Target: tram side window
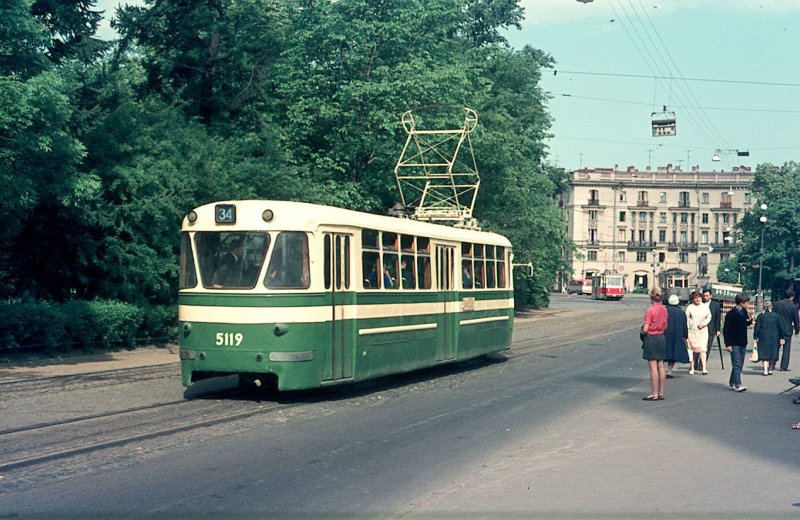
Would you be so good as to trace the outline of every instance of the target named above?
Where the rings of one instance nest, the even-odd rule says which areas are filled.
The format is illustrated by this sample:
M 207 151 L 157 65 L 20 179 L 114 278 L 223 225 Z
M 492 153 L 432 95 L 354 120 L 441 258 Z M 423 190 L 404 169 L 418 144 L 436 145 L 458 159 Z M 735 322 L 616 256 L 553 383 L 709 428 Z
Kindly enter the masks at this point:
M 346 236 L 325 234 L 324 239 L 324 277 L 325 289 L 331 289 L 332 283 L 337 290 L 346 289 L 350 289 L 350 236 Z M 332 256 L 332 247 L 331 242 L 335 243 L 335 256 Z
M 323 245 L 324 247 L 324 286 L 326 290 L 331 288 L 331 274 L 332 270 L 331 261 L 331 236 L 327 234 L 324 237 Z
M 402 288 L 405 289 L 416 289 L 415 259 L 413 254 L 403 254 L 401 257 L 401 266 Z
M 506 288 L 506 277 L 505 248 L 498 246 L 496 255 L 497 259 L 497 288 Z
M 383 258 L 384 274 L 383 283 L 385 289 L 398 289 L 400 277 L 399 278 L 398 255 L 395 253 L 387 253 L 383 252 Z
M 272 289 L 307 289 L 310 284 L 310 274 L 308 240 L 307 235 L 302 232 L 281 232 L 276 238 L 265 281 L 266 287 Z
M 380 265 L 380 260 L 378 248 L 378 231 L 366 229 L 362 231 L 362 247 L 363 251 L 362 256 L 362 278 L 365 289 L 377 289 L 381 287 L 382 276 L 378 276 L 378 272 L 382 272 Z
M 417 265 L 418 287 L 420 289 L 430 289 L 432 285 L 431 261 L 430 256 L 430 242 L 428 237 L 417 237 Z
M 191 239 L 188 233 L 182 233 L 181 242 L 180 272 L 179 285 L 180 289 L 192 288 L 197 285 L 197 277 L 194 264 L 194 257 L 191 246 Z
M 495 250 L 494 246 L 485 246 L 486 260 L 486 288 L 495 288 L 496 274 Z
M 195 238 L 200 268 L 200 277 L 205 288 L 218 289 L 249 289 L 255 287 L 260 272 L 264 262 L 270 238 L 266 232 L 196 232 Z
M 484 256 L 484 246 L 481 244 L 474 244 L 474 288 L 483 288 L 486 286 Z
M 474 285 L 474 276 L 471 259 L 463 259 L 462 262 L 462 288 L 467 289 L 472 289 Z

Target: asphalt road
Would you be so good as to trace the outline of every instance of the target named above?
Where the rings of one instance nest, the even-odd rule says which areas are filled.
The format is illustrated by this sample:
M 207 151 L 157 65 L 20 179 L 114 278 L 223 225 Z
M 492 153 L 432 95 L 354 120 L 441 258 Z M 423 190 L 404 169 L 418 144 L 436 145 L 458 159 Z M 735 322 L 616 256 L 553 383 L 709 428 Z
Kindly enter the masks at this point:
M 790 386 L 782 374 L 763 378 L 749 362 L 744 375 L 747 393 L 731 393 L 715 352 L 709 376 L 689 376 L 683 368 L 668 384 L 665 402 L 643 402 L 650 388 L 636 330 L 647 301 L 630 297 L 622 302 L 594 302 L 584 297 L 554 298 L 553 310 L 517 322 L 513 349 L 508 354 L 445 369 L 429 370 L 342 390 L 290 397 L 298 406 L 277 414 L 251 417 L 224 428 L 191 434 L 181 442 L 157 450 L 135 445 L 103 455 L 93 467 L 70 478 L 54 478 L 19 484 L 0 492 L 0 518 L 48 517 L 213 518 L 642 518 L 799 518 L 800 514 L 800 434 L 788 425 L 800 419 L 800 408 L 779 392 Z M 109 465 L 112 456 L 128 462 Z M 143 384 L 163 392 L 164 385 Z M 251 406 L 262 405 L 253 397 Z

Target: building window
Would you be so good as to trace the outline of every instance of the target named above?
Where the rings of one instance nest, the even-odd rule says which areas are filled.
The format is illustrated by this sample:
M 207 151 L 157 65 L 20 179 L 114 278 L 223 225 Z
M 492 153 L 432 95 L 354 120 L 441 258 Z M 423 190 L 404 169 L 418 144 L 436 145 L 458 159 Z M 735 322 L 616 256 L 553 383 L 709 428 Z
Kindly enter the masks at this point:
M 638 194 L 637 203 L 638 205 L 647 206 L 648 204 L 648 196 L 647 191 L 639 191 Z
M 707 244 L 709 235 L 707 230 L 702 230 L 701 233 L 700 243 L 703 244 Z
M 679 262 L 682 263 L 688 263 L 689 261 L 689 253 L 687 252 L 680 252 L 679 255 Z
M 596 210 L 589 210 L 589 218 L 591 221 L 595 221 L 598 220 L 598 211 Z
M 672 220 L 674 225 L 675 224 L 677 223 L 677 213 L 673 212 L 672 214 L 673 218 Z
M 598 230 L 596 229 L 590 229 L 589 232 L 589 242 L 593 244 L 599 243 L 598 242 Z
M 597 190 L 592 189 L 591 191 L 590 189 L 590 195 L 588 203 L 591 205 L 599 205 L 599 191 Z
M 666 253 L 661 252 L 659 253 L 658 254 L 658 262 L 660 263 L 664 263 L 666 258 Z
M 689 200 L 689 192 L 681 191 L 683 192 L 679 192 L 679 206 L 682 207 L 689 207 L 690 205 Z
M 709 193 L 707 192 L 703 192 L 701 196 L 702 196 L 702 203 L 705 204 L 709 204 Z
M 662 229 L 660 230 L 659 231 L 659 241 L 661 242 L 665 242 L 666 240 L 666 230 Z
M 683 212 L 683 213 L 680 214 L 680 221 L 683 225 L 684 224 L 688 222 L 688 213 Z
M 723 224 L 725 224 L 726 225 L 730 223 L 730 214 L 726 213 L 724 213 L 722 214 L 722 218 Z
M 619 222 L 626 222 L 626 212 L 624 211 L 620 211 L 619 214 Z
M 620 262 L 625 262 L 625 251 L 618 251 L 618 256 L 617 261 Z
M 596 261 L 597 259 L 597 251 L 595 250 L 591 250 L 587 252 L 587 260 L 592 261 Z
M 643 251 L 637 251 L 636 256 L 637 262 L 647 262 L 647 252 Z
M 640 212 L 639 215 L 639 222 L 642 223 L 646 223 L 647 219 L 647 214 L 644 212 Z
M 645 231 L 643 230 L 639 230 L 639 242 L 644 242 L 645 240 Z
M 685 244 L 686 242 L 687 244 L 687 232 L 685 231 L 680 231 L 680 242 Z
M 701 216 L 701 223 L 704 224 L 708 224 L 709 222 L 708 213 L 703 213 Z
M 720 262 L 725 262 L 730 259 L 730 253 L 720 253 Z
M 751 199 L 751 195 L 749 192 L 745 192 L 744 195 L 744 204 L 750 204 L 752 203 Z
M 660 212 L 660 223 L 665 224 L 667 221 L 667 213 L 665 212 Z
M 626 234 L 624 229 L 619 229 L 618 232 L 618 240 L 624 242 L 625 240 L 625 236 Z
M 619 194 L 619 201 L 622 202 L 626 202 L 627 200 L 627 196 L 626 191 L 620 191 Z
M 667 193 L 665 192 L 660 192 L 660 203 L 666 203 L 667 201 Z
M 731 208 L 732 206 L 732 202 L 731 193 L 729 192 L 722 192 L 721 197 L 721 203 L 720 207 L 725 208 Z

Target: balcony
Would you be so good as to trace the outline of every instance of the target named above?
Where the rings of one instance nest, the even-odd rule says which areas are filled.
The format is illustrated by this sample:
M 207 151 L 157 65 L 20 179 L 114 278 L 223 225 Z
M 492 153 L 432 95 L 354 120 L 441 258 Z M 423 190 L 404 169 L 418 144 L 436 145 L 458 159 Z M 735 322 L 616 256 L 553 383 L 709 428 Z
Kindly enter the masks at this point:
M 637 206 L 640 207 L 649 207 L 648 200 L 646 199 L 640 199 L 638 200 L 637 201 Z
M 718 242 L 709 244 L 710 248 L 711 246 L 715 252 L 729 252 L 733 250 L 736 245 L 729 242 L 731 241 L 726 241 L 718 244 Z
M 599 198 L 591 198 L 587 200 L 587 205 L 594 206 L 599 206 L 600 204 Z
M 696 251 L 698 250 L 698 246 L 697 242 L 668 242 L 668 251 L 676 251 L 678 250 L 690 252 Z
M 653 250 L 656 246 L 656 242 L 652 241 L 627 241 L 627 249 L 632 250 Z

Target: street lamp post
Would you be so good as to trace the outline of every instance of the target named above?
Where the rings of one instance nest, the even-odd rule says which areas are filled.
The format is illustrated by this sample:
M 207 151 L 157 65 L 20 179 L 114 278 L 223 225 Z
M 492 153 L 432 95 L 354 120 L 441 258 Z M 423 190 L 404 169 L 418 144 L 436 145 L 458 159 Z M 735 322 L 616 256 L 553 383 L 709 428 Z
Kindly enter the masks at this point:
M 658 250 L 654 249 L 651 251 L 653 255 L 653 278 L 652 287 L 650 288 L 654 288 L 658 287 L 658 284 L 656 276 L 657 258 L 657 251 Z
M 764 214 L 759 219 L 762 225 L 759 254 L 759 268 L 758 285 L 756 299 L 756 312 L 760 312 L 763 305 L 762 280 L 764 244 L 764 236 L 767 218 Z M 762 203 L 760 207 L 762 211 L 766 211 L 768 207 L 766 203 Z

